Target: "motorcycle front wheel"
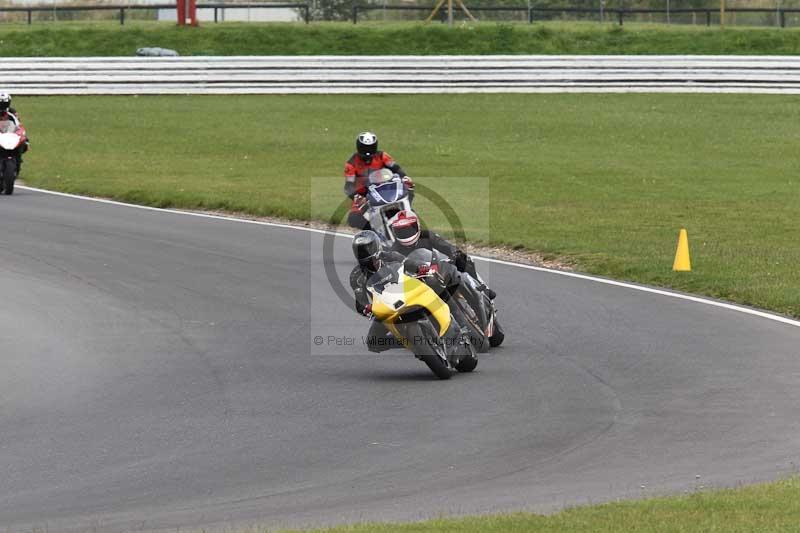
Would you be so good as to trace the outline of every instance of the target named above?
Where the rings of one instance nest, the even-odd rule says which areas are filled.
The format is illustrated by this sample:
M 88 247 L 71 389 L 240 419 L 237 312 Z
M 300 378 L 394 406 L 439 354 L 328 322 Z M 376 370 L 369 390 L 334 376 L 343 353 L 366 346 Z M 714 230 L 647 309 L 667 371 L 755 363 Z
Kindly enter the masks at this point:
M 12 195 L 14 191 L 14 184 L 17 172 L 17 161 L 13 158 L 7 158 L 1 162 L 0 173 L 0 192 L 1 192 L 7 195 Z
M 494 329 L 493 333 L 491 337 L 489 337 L 489 342 L 491 347 L 497 347 L 501 345 L 504 339 L 504 332 L 502 327 L 499 322 L 495 313 L 493 320 L 494 320 Z
M 455 297 L 460 308 L 467 322 L 464 326 L 468 327 L 471 342 L 478 353 L 485 353 L 489 351 L 490 343 L 485 334 L 480 324 L 477 314 L 463 294 L 457 293 Z
M 429 319 L 422 319 L 416 323 L 417 334 L 408 338 L 412 340 L 413 350 L 416 356 L 425 363 L 434 374 L 440 379 L 450 379 L 455 371 L 447 359 L 446 345 L 442 342 Z

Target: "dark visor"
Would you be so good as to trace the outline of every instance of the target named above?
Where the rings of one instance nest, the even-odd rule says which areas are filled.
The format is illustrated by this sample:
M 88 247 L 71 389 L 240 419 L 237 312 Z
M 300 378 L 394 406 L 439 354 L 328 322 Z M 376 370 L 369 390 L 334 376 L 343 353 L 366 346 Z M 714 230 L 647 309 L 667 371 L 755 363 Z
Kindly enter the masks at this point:
M 397 226 L 393 227 L 395 235 L 398 239 L 408 239 L 413 237 L 418 231 L 418 227 L 415 223 L 410 225 Z

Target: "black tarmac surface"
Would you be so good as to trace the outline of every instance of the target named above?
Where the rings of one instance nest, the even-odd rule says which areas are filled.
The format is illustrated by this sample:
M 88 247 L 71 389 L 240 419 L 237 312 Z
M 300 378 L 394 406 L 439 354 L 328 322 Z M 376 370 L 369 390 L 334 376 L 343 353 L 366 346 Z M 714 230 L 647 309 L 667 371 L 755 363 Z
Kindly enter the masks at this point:
M 519 510 L 545 511 L 568 505 L 765 480 L 796 471 L 800 457 L 800 328 L 701 304 L 511 266 L 479 264 L 496 290 L 508 339 L 502 347 L 482 357 L 476 372 L 441 382 L 407 351 L 370 355 L 360 342 L 368 324 L 336 296 L 323 270 L 321 234 L 108 205 L 20 189 L 15 196 L 0 199 L 0 530 L 98 531 L 322 525 L 368 520 L 415 520 L 433 516 Z M 336 237 L 330 262 L 343 278 L 351 268 L 348 239 Z

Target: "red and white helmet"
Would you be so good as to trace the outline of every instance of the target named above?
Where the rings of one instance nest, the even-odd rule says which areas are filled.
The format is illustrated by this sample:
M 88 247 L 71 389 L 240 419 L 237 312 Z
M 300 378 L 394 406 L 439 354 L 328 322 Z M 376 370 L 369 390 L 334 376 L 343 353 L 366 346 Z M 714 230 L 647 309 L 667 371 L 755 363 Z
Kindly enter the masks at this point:
M 418 242 L 421 232 L 418 217 L 413 211 L 405 210 L 400 212 L 396 215 L 391 223 L 391 228 L 396 240 L 404 246 L 412 246 Z

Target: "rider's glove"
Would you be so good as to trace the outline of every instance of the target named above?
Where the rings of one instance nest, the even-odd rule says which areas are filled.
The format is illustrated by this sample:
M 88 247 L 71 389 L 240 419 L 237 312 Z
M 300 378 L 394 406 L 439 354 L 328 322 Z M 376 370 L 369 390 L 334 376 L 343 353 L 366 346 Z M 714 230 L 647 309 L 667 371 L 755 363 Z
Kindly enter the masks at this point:
M 362 313 L 365 317 L 371 318 L 372 314 L 372 304 L 368 304 L 363 308 Z
M 363 195 L 359 194 L 354 194 L 353 199 L 354 205 L 359 206 L 357 207 L 362 208 L 366 202 L 366 198 Z
M 408 176 L 403 176 L 402 180 L 404 184 L 407 189 L 414 189 L 414 183 L 412 179 Z

